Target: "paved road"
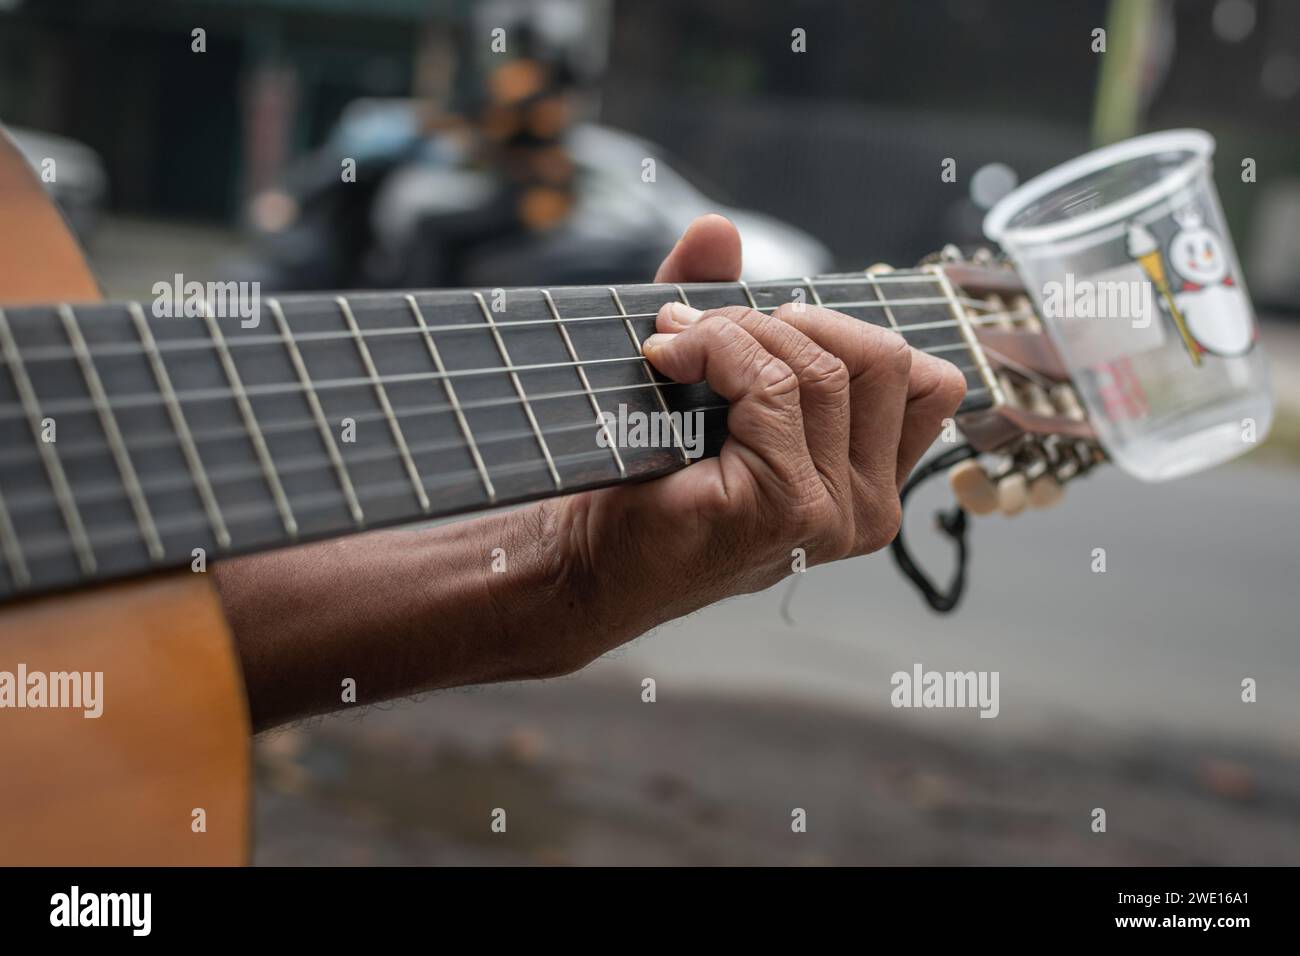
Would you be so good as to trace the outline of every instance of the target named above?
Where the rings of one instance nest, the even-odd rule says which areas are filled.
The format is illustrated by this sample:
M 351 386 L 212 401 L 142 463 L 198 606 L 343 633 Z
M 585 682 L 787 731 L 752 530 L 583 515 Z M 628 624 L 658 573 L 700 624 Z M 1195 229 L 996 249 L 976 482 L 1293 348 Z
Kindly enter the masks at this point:
M 919 662 L 939 670 L 999 670 L 1002 715 L 996 720 L 972 720 L 974 714 L 913 710 L 908 719 L 964 727 L 983 736 L 1040 731 L 1050 725 L 1096 724 L 1098 730 L 1212 735 L 1300 748 L 1300 471 L 1241 464 L 1165 485 L 1145 485 L 1108 469 L 1072 487 L 1066 501 L 1053 511 L 984 519 L 975 526 L 968 599 L 952 616 L 937 616 L 924 607 L 884 554 L 814 569 L 801 579 L 790 603 L 793 628 L 779 614 L 783 589 L 728 602 L 658 631 L 591 669 L 591 680 L 614 671 L 656 677 L 663 695 L 680 686 L 783 693 L 867 708 L 888 707 L 889 675 Z M 932 506 L 919 499 L 908 515 L 917 535 L 925 535 Z M 1241 703 L 1241 680 L 1249 676 L 1258 680 L 1258 703 Z M 1093 548 L 1106 549 L 1105 574 L 1091 571 Z

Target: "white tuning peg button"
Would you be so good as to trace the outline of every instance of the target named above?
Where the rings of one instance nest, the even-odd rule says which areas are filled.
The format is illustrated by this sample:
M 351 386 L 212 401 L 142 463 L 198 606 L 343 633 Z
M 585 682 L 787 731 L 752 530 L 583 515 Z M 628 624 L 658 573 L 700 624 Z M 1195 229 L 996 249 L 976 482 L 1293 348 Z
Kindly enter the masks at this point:
M 1003 477 L 997 484 L 997 508 L 1003 515 L 1010 516 L 1017 515 L 1023 511 L 1028 503 L 1028 489 L 1027 480 L 1022 472 L 1014 472 Z
M 949 481 L 955 497 L 962 508 L 973 514 L 984 515 L 993 513 L 998 507 L 998 499 L 997 490 L 979 463 L 973 460 L 965 460 L 953 466 L 949 474 Z
M 869 274 L 884 274 L 893 272 L 894 268 L 890 265 L 885 263 L 876 263 L 864 270 Z
M 1061 483 L 1050 473 L 1044 473 L 1030 482 L 1028 492 L 1029 503 L 1033 508 L 1040 509 L 1052 508 L 1063 499 L 1064 489 Z

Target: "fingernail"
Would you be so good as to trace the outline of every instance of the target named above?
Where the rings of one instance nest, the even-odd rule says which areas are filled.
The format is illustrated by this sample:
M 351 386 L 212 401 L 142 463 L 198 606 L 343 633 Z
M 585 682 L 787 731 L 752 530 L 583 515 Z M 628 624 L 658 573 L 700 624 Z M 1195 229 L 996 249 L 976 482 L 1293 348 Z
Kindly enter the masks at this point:
M 644 354 L 665 347 L 675 338 L 677 333 L 655 333 L 644 340 L 642 347 Z
M 681 325 L 689 325 L 697 321 L 703 315 L 702 311 L 689 306 L 683 303 L 676 302 L 668 303 L 667 308 L 671 318 L 677 323 Z

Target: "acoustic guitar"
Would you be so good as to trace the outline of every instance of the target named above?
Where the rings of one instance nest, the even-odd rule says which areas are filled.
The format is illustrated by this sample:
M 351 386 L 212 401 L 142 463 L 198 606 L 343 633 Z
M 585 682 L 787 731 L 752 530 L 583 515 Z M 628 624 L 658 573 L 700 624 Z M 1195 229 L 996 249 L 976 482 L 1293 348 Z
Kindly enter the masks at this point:
M 991 478 L 971 459 L 953 474 L 959 501 L 977 513 L 1051 504 L 1067 481 L 1101 460 L 1095 436 L 1014 272 L 985 254 L 968 261 L 948 252 L 914 268 L 744 283 L 297 295 L 263 300 L 254 319 L 209 307 L 160 308 L 159 301 L 105 303 L 76 243 L 22 155 L 0 134 L 0 705 L 0 864 L 240 864 L 250 847 L 250 728 L 239 663 L 206 569 L 224 557 L 660 476 L 691 464 L 681 443 L 631 448 L 610 440 L 603 416 L 622 411 L 701 416 L 707 456 L 725 439 L 726 404 L 704 386 L 682 386 L 660 378 L 640 355 L 659 308 L 674 298 L 701 309 L 736 304 L 767 311 L 792 300 L 818 304 L 898 331 L 912 346 L 954 362 L 969 385 L 956 422 L 973 449 L 1002 456 Z M 68 694 L 102 671 L 102 709 L 41 706 L 43 695 Z M 22 675 L 47 675 L 39 689 Z

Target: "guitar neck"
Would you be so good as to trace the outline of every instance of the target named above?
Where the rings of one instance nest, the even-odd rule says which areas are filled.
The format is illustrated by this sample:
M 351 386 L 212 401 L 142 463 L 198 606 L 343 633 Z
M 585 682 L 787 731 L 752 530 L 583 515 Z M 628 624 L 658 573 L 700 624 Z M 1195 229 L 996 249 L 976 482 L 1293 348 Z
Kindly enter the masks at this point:
M 859 274 L 773 282 L 287 296 L 214 309 L 198 299 L 0 309 L 0 599 L 193 563 L 197 558 L 244 553 L 373 528 L 446 516 L 662 475 L 717 451 L 725 437 L 726 404 L 704 386 L 672 384 L 656 374 L 639 352 L 661 306 L 674 299 L 702 309 L 738 304 L 769 311 L 788 301 L 818 304 L 900 332 L 913 346 L 951 360 L 967 374 L 966 411 L 988 404 L 979 355 L 957 295 L 939 271 L 920 270 L 872 276 Z

